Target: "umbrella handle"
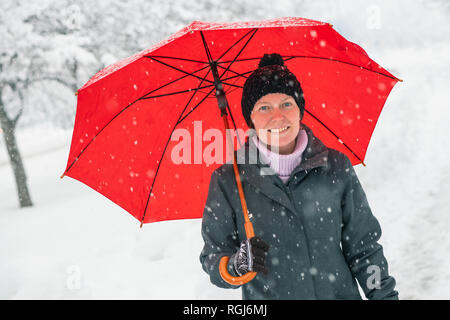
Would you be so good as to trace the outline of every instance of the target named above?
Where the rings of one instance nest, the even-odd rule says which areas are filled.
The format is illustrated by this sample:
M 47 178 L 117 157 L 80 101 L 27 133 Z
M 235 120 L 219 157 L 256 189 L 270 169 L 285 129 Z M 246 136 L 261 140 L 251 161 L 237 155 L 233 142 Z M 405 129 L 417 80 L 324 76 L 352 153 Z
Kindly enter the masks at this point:
M 228 283 L 234 285 L 241 285 L 250 282 L 257 274 L 257 272 L 250 271 L 243 275 L 244 276 L 235 277 L 229 274 L 227 266 L 228 266 L 229 258 L 228 256 L 225 256 L 220 259 L 219 270 L 220 274 L 223 280 Z M 252 223 L 248 219 L 244 225 L 247 237 L 250 238 L 254 236 L 254 232 Z
M 249 218 L 247 206 L 245 198 L 237 164 L 236 154 L 237 153 L 233 152 L 233 167 L 240 200 L 242 207 L 244 219 L 244 226 L 247 238 L 248 239 L 254 237 L 253 225 Z M 229 259 L 229 256 L 225 256 L 220 259 L 219 270 L 220 274 L 223 280 L 228 283 L 234 285 L 241 285 L 247 283 L 253 279 L 258 273 L 251 271 L 239 277 L 235 277 L 229 274 L 227 267 Z M 226 116 L 226 111 L 222 116 L 226 130 L 227 136 L 229 143 L 231 143 L 231 138 L 229 131 L 229 125 Z M 233 144 L 231 144 L 232 150 L 234 150 Z
M 253 225 L 249 218 L 247 206 L 247 202 L 245 201 L 244 190 L 242 186 L 241 178 L 239 174 L 239 170 L 237 165 L 236 152 L 233 152 L 233 163 L 234 175 L 236 179 L 236 186 L 237 186 L 242 207 L 242 212 L 244 216 L 244 223 L 245 233 L 248 239 L 255 236 L 255 232 L 253 230 Z M 252 271 L 248 272 L 242 276 L 238 277 L 234 277 L 229 273 L 227 268 L 230 257 L 225 256 L 220 259 L 219 268 L 220 275 L 225 282 L 234 285 L 241 285 L 250 281 L 256 276 L 256 272 Z M 233 147 L 230 131 L 230 125 L 228 124 L 227 113 L 226 109 L 228 105 L 225 95 L 221 87 L 218 87 L 216 91 L 217 100 L 221 111 L 221 116 L 225 126 L 225 131 L 227 136 L 227 140 L 231 148 L 230 150 L 234 150 L 234 145 Z M 213 73 L 215 73 L 215 79 L 218 79 L 217 67 L 213 66 Z
M 252 271 L 248 272 L 242 276 L 238 277 L 234 277 L 230 275 L 227 269 L 229 258 L 228 256 L 225 256 L 221 258 L 219 266 L 219 271 L 221 276 L 224 281 L 230 284 L 235 285 L 241 285 L 250 282 L 257 274 L 258 273 Z

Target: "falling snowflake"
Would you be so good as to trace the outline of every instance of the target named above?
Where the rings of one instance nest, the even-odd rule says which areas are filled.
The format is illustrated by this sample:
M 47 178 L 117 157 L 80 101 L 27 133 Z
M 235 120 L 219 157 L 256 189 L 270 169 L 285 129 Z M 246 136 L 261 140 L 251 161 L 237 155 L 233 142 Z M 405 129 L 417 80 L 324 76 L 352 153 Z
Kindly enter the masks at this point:
M 309 270 L 310 274 L 314 276 L 317 275 L 318 271 L 315 267 L 311 267 Z
M 330 274 L 329 273 L 328 278 L 330 282 L 335 282 L 336 278 L 333 274 Z
M 279 265 L 279 259 L 275 257 L 271 259 L 272 265 L 276 266 Z

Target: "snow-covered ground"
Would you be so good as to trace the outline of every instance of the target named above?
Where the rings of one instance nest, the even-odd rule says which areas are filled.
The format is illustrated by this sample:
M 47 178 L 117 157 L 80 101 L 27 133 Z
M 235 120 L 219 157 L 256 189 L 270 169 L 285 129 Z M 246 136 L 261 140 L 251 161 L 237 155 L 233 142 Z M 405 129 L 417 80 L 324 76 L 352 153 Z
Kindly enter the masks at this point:
M 9 165 L 3 140 L 0 144 L 0 299 L 79 299 L 118 299 L 241 299 L 241 291 L 215 288 L 201 268 L 198 257 L 203 245 L 200 233 L 201 220 L 170 221 L 147 224 L 140 230 L 138 222 L 123 210 L 81 183 L 70 178 L 59 179 L 66 165 L 71 133 L 46 126 L 38 126 L 18 131 L 17 138 L 23 154 L 34 207 L 19 210 L 12 171 Z M 350 40 L 361 44 L 370 57 L 404 81 L 397 84 L 390 94 L 373 135 L 365 161 L 367 167 L 356 167 L 370 204 L 383 229 L 382 244 L 401 299 L 450 299 L 450 178 L 450 128 L 449 89 L 450 42 L 443 35 L 450 30 L 446 21 L 450 14 L 447 7 L 424 6 L 421 1 L 396 2 L 374 1 L 381 11 L 382 22 L 375 31 L 366 26 L 363 19 L 354 18 L 355 6 L 340 1 L 340 7 L 329 17 L 338 31 Z M 326 5 L 313 5 L 310 10 L 296 15 L 326 21 L 322 13 Z M 407 12 L 398 3 L 411 3 Z M 365 15 L 369 6 L 359 5 Z

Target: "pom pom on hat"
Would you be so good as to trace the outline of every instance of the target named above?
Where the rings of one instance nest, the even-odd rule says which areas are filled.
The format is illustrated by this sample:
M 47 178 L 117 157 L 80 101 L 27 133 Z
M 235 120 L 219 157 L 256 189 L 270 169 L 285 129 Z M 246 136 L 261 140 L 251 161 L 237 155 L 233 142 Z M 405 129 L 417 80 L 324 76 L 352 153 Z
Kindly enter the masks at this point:
M 274 53 L 271 54 L 264 54 L 264 55 L 261 59 L 258 66 L 260 68 L 270 65 L 277 65 L 284 66 L 284 61 L 280 54 Z

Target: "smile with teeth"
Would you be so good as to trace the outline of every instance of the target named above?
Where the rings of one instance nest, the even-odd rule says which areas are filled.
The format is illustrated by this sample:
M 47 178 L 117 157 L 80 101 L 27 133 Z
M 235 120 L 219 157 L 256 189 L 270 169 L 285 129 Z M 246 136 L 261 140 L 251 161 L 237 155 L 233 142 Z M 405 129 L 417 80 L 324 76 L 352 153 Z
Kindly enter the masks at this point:
M 269 132 L 278 133 L 284 132 L 285 131 L 291 127 L 287 126 L 285 127 L 280 128 L 274 129 L 276 128 L 272 129 L 268 129 Z

